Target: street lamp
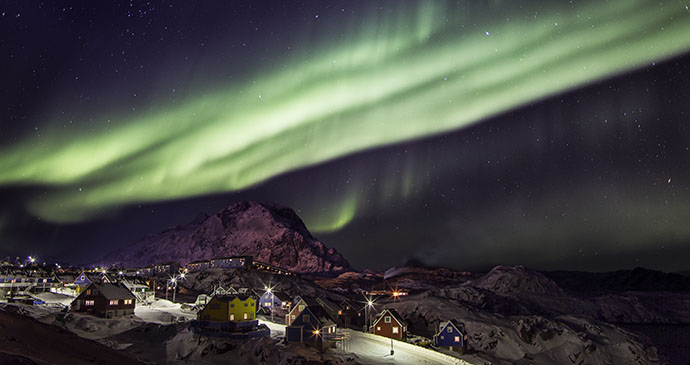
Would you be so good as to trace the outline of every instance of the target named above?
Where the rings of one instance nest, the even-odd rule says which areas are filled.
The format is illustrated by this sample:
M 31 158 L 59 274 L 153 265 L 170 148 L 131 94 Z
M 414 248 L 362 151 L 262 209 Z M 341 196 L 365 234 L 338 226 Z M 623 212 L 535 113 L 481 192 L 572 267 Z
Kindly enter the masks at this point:
M 369 308 L 373 308 L 374 301 L 370 298 L 367 298 L 367 300 L 365 308 L 365 331 L 368 332 L 369 332 L 369 318 L 370 314 L 369 314 L 371 309 Z
M 274 296 L 272 292 L 272 288 L 268 286 L 265 286 L 266 293 L 268 293 L 269 294 L 270 302 L 271 322 L 274 322 L 274 310 L 273 308 L 275 303 L 274 298 Z
M 175 302 L 176 291 L 177 283 L 177 278 L 173 278 L 172 277 L 171 282 L 173 285 L 173 300 L 171 301 Z

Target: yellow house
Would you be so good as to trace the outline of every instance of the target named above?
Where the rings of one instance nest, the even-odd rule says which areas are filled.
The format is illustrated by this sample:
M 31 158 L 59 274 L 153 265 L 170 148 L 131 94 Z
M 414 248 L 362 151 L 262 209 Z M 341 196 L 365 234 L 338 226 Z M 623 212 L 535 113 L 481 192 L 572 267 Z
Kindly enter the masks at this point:
M 256 299 L 250 295 L 246 294 L 227 294 L 225 295 L 214 295 L 207 304 L 198 314 L 198 320 L 205 321 L 214 321 L 219 322 L 232 321 L 237 322 L 254 320 L 256 317 Z

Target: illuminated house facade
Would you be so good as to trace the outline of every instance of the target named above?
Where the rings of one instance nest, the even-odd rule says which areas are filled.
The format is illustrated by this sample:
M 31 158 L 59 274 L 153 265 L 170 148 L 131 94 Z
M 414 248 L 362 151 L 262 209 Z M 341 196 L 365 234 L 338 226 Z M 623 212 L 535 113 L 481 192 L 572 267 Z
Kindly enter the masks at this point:
M 131 315 L 134 313 L 136 298 L 124 285 L 120 284 L 104 283 L 105 284 L 92 283 L 83 290 L 75 300 L 71 303 L 71 311 L 80 313 L 84 313 L 106 318 L 113 318 Z
M 327 343 L 335 337 L 337 329 L 335 322 L 321 306 L 316 305 L 307 307 L 299 313 L 289 326 L 286 327 L 286 340 L 289 342 L 297 342 L 306 343 L 319 349 L 323 349 Z
M 433 342 L 434 346 L 446 348 L 452 351 L 464 352 L 465 344 L 467 337 L 464 329 L 464 325 L 454 320 L 450 320 L 445 322 L 441 322 L 437 331 L 433 338 Z
M 390 338 L 398 339 L 402 340 L 406 338 L 407 328 L 407 324 L 398 313 L 395 309 L 384 309 L 376 318 L 369 331 L 374 334 Z
M 256 300 L 253 296 L 246 294 L 227 294 L 225 295 L 215 295 L 211 298 L 203 309 L 198 313 L 197 317 L 200 321 L 223 322 L 231 321 L 235 322 L 256 320 Z

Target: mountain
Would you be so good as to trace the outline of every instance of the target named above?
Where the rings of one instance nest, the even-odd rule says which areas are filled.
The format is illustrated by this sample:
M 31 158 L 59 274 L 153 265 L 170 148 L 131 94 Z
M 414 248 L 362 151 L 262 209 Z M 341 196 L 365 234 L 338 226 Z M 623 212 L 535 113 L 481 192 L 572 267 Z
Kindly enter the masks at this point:
M 593 273 L 589 272 L 559 271 L 543 272 L 543 274 L 556 282 L 563 288 L 577 292 L 607 292 L 630 291 L 660 291 L 683 292 L 690 291 L 690 277 L 681 273 L 669 273 L 642 268 L 636 268 L 633 270 L 622 270 L 610 272 Z
M 184 264 L 194 261 L 226 256 L 243 255 L 252 255 L 254 260 L 267 263 L 297 272 L 320 273 L 338 273 L 351 270 L 351 266 L 342 255 L 333 248 L 329 248 L 312 236 L 302 221 L 292 209 L 273 203 L 239 202 L 228 207 L 211 216 L 201 214 L 188 224 L 169 229 L 159 234 L 149 235 L 130 246 L 111 253 L 103 258 L 101 264 L 109 266 L 138 267 L 171 261 L 176 261 Z
M 490 272 L 476 280 L 473 284 L 474 287 L 485 289 L 500 295 L 523 294 L 539 294 L 562 295 L 563 291 L 555 282 L 538 272 L 527 269 L 522 266 L 504 266 L 500 265 L 493 268 Z

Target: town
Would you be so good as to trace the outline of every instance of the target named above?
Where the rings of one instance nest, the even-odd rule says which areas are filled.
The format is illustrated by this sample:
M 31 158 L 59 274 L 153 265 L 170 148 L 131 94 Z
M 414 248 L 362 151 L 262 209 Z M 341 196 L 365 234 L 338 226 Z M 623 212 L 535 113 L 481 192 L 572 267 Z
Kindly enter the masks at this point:
M 281 268 L 253 260 L 253 256 L 231 256 L 187 263 L 167 262 L 139 268 L 99 267 L 79 268 L 63 267 L 58 264 L 39 264 L 36 258 L 29 256 L 24 260 L 5 260 L 0 263 L 0 303 L 17 306 L 42 308 L 80 316 L 118 321 L 134 318 L 156 322 L 184 323 L 196 337 L 242 341 L 264 337 L 276 339 L 287 346 L 299 346 L 319 354 L 338 353 L 352 353 L 376 362 L 377 356 L 404 362 L 406 357 L 417 357 L 437 363 L 464 364 L 463 356 L 468 336 L 462 322 L 455 318 L 439 321 L 432 339 L 410 332 L 406 321 L 390 304 L 404 299 L 407 291 L 390 286 L 344 295 L 306 286 L 299 275 Z M 234 278 L 228 282 L 222 278 Z

